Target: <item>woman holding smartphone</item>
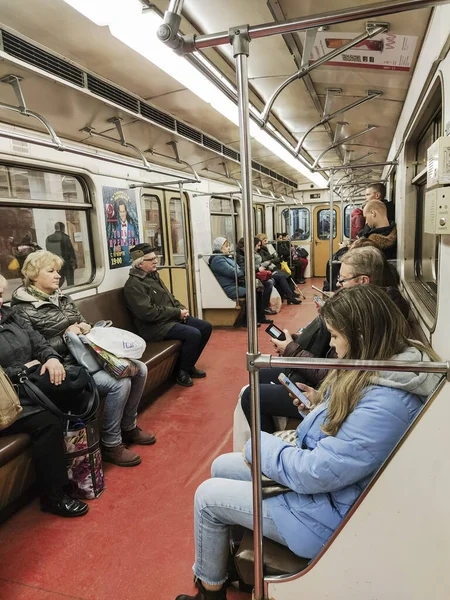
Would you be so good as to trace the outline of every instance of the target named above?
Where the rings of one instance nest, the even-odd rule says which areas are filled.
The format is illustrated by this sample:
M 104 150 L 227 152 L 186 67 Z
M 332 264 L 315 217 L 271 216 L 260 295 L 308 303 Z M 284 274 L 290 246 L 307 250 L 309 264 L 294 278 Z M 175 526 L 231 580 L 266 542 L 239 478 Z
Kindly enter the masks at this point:
M 418 414 L 440 377 L 436 374 L 331 370 L 318 391 L 301 385 L 311 405 L 311 410 L 304 410 L 305 417 L 297 430 L 297 444 L 293 446 L 268 433 L 261 433 L 261 473 L 291 490 L 264 500 L 262 508 L 264 536 L 287 546 L 297 555 L 307 558 L 314 558 L 339 525 L 352 505 Z M 252 460 L 250 439 L 242 453 L 225 454 L 217 458 L 212 465 L 212 478 L 201 484 L 195 493 L 194 526 L 196 549 L 194 572 L 199 580 L 197 595 L 179 595 L 176 600 L 226 600 L 227 563 L 231 525 L 239 525 L 251 529 L 253 522 L 251 471 L 248 465 Z M 321 313 L 331 334 L 331 344 L 339 358 L 370 360 L 426 361 L 438 358 L 432 351 L 409 339 L 409 327 L 401 313 L 384 291 L 372 285 L 341 289 L 325 304 Z

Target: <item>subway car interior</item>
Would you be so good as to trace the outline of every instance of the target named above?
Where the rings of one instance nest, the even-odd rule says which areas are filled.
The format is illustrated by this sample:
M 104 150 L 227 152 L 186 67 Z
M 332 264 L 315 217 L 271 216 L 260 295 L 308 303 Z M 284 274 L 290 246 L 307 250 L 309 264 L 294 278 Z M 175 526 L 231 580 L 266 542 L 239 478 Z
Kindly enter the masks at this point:
M 44 326 L 59 328 L 67 305 L 75 316 L 57 334 L 67 350 L 72 332 L 97 366 L 89 377 L 101 398 L 95 416 L 75 425 L 97 440 L 83 452 L 64 458 L 73 491 L 77 486 L 72 456 L 83 457 L 93 483 L 92 495 L 44 506 L 41 478 L 53 470 L 54 455 L 38 459 L 34 432 L 24 429 L 26 405 L 13 423 L 0 428 L 0 600 L 247 600 L 414 600 L 450 598 L 450 520 L 448 515 L 450 436 L 449 338 L 450 260 L 450 0 L 307 0 L 0 0 L 0 297 L 0 375 L 19 373 L 10 388 L 22 400 L 31 359 L 54 364 L 62 355 L 49 331 L 37 328 L 32 315 L 53 310 L 61 315 Z M 125 336 L 138 333 L 143 344 L 140 356 L 105 354 L 130 366 L 118 375 L 107 369 L 92 332 L 112 324 Z M 111 442 L 111 395 L 97 381 L 98 372 L 125 386 L 145 371 L 133 415 L 117 417 L 119 442 Z M 327 332 L 326 352 L 315 352 L 300 339 L 312 325 Z M 297 407 L 271 370 L 290 375 L 304 393 Z M 286 413 L 275 404 L 268 420 L 263 403 L 274 387 L 285 394 Z M 222 475 L 227 458 L 239 461 L 243 476 Z M 73 415 L 56 426 L 66 437 Z M 35 354 L 23 358 L 25 333 Z M 293 377 L 314 370 L 318 381 Z M 400 427 L 397 402 L 407 416 Z M 131 382 L 127 403 L 138 393 Z

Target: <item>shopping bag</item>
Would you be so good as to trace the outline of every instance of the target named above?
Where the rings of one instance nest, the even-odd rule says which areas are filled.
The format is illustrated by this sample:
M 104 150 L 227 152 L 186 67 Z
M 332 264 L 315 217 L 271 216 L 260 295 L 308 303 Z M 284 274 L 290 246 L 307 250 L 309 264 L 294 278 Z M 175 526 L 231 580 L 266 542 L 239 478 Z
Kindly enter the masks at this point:
M 289 267 L 287 262 L 285 261 L 281 261 L 280 265 L 281 269 L 289 275 L 291 275 L 291 270 Z
M 282 304 L 282 300 L 280 295 L 277 289 L 274 287 L 271 292 L 270 301 L 270 308 L 276 311 L 276 313 L 279 313 L 281 309 Z
M 145 351 L 146 345 L 145 340 L 136 334 L 126 330 L 113 327 L 93 327 L 90 332 L 86 335 L 87 339 L 92 343 L 119 358 L 136 359 L 140 359 Z
M 105 488 L 103 468 L 99 444 L 99 423 L 98 419 L 94 419 L 86 424 L 80 421 L 70 426 L 70 429 L 66 430 L 64 437 L 66 463 L 69 480 L 70 496 L 82 499 L 93 499 L 99 497 Z
M 139 366 L 130 359 L 119 357 L 92 342 L 87 335 L 80 335 L 79 339 L 90 347 L 95 354 L 96 359 L 98 360 L 102 368 L 111 374 L 114 378 L 118 379 L 135 376 L 139 370 Z

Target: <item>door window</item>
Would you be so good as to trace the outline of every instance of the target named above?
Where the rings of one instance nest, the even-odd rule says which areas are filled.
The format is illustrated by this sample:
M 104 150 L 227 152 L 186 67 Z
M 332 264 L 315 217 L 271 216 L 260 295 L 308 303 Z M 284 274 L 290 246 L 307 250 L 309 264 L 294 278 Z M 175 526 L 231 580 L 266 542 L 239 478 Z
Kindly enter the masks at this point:
M 317 236 L 319 240 L 323 240 L 330 239 L 330 209 L 320 209 L 317 214 Z M 333 208 L 333 240 L 336 236 L 336 226 L 337 220 L 336 216 L 336 212 Z
M 174 265 L 178 266 L 185 265 L 186 261 L 186 257 L 185 242 L 183 228 L 183 216 L 182 212 L 183 208 L 182 202 L 180 198 L 170 198 L 170 242 L 174 261 Z
M 155 196 L 144 196 L 142 206 L 142 218 L 144 230 L 144 241 L 152 247 L 159 258 L 159 263 L 164 265 L 164 255 L 162 227 L 162 221 L 161 206 L 159 198 Z

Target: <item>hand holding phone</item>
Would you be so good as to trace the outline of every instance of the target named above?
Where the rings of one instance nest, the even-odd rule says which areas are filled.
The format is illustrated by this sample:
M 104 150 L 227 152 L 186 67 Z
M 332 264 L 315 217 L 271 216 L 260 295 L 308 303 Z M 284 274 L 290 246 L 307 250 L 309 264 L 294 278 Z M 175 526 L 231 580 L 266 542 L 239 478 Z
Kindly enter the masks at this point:
M 309 400 L 291 380 L 283 373 L 281 373 L 278 378 L 279 382 L 293 395 L 303 404 L 309 409 L 311 409 L 311 403 Z
M 284 341 L 286 340 L 286 336 L 285 334 L 280 328 L 273 324 L 272 324 L 267 327 L 265 331 L 273 338 L 279 341 Z
M 318 296 L 315 295 L 313 298 L 317 308 L 320 310 L 320 308 L 322 308 L 325 302 L 323 299 Z

